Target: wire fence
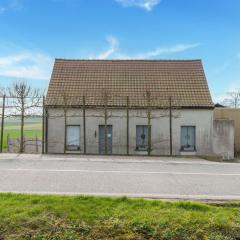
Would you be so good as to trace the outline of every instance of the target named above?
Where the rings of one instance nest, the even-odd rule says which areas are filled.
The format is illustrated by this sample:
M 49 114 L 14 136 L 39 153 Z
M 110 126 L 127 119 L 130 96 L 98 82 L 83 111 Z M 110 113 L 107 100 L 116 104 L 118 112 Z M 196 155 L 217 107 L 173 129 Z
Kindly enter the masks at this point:
M 147 93 L 143 96 L 121 96 L 105 94 L 101 96 L 90 96 L 86 94 L 85 96 L 61 96 L 54 98 L 48 98 L 46 102 L 44 97 L 25 97 L 23 100 L 13 96 L 2 96 L 0 100 L 1 114 L 1 123 L 0 152 L 54 153 L 101 154 L 121 154 L 126 155 L 143 152 L 149 155 L 154 155 L 157 149 L 161 149 L 166 155 L 172 155 L 172 139 L 173 119 L 181 118 L 181 106 L 184 105 L 177 97 L 170 97 L 152 96 Z M 159 131 L 156 126 L 163 123 L 165 127 L 164 134 L 159 132 L 160 137 L 156 137 L 155 131 Z
M 4 95 L 0 98 L 1 116 L 1 127 L 0 152 L 20 152 L 37 153 L 42 152 L 41 148 L 43 139 L 42 140 L 43 124 L 43 107 L 44 109 L 43 97 L 34 98 L 30 97 L 24 97 L 24 99 L 17 97 Z

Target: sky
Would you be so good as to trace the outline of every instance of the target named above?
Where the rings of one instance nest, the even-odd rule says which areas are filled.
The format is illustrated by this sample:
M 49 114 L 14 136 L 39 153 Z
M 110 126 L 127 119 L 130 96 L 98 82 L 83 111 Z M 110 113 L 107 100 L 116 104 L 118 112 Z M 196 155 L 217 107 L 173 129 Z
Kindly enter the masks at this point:
M 0 86 L 5 86 L 22 79 L 35 87 L 47 89 L 55 57 L 56 58 L 93 59 L 202 59 L 212 96 L 215 102 L 222 102 L 228 92 L 240 88 L 240 0 L 40 0 L 0 0 Z

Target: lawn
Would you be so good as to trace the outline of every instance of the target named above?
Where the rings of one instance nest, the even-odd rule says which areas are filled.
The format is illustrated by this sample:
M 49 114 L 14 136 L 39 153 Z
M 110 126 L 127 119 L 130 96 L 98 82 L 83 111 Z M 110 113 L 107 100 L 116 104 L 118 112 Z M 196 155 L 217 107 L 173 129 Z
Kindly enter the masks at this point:
M 41 119 L 27 119 L 25 124 L 24 127 L 24 136 L 28 138 L 36 137 L 41 138 L 42 136 L 42 124 Z M 3 149 L 7 150 L 7 136 L 14 138 L 19 138 L 20 136 L 20 121 L 6 121 L 5 125 L 4 126 L 4 132 L 3 145 Z
M 116 198 L 98 197 L 78 196 L 72 197 L 68 196 L 48 196 L 5 194 L 0 194 L 0 239 L 64 239 L 68 240 L 75 239 L 130 239 L 189 240 L 235 240 L 240 239 L 240 204 L 230 204 L 218 206 L 199 203 L 185 202 L 165 202 L 154 200 L 143 200 L 141 199 L 133 200 L 126 198 Z

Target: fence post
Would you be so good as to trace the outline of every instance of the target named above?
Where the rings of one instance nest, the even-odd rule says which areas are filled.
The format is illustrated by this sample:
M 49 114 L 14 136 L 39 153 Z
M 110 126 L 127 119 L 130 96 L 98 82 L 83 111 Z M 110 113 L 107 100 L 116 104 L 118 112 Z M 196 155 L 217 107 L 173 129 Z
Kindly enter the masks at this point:
M 21 137 L 21 140 L 20 145 L 21 143 L 20 148 L 20 153 L 24 153 L 26 150 L 27 143 L 28 139 L 27 141 L 25 136 L 23 136 L 23 142 Z
M 3 151 L 3 142 L 4 132 L 4 128 L 5 112 L 5 103 L 6 97 L 4 94 L 3 99 L 2 108 L 2 112 L 1 127 L 1 136 L 0 149 L 0 153 L 4 152 Z
M 172 97 L 169 97 L 169 127 L 170 133 L 169 131 L 170 137 L 170 143 L 169 141 L 170 147 L 170 155 L 171 157 L 173 153 L 172 150 Z
M 10 136 L 8 132 L 7 138 L 7 142 L 8 152 L 10 152 L 10 147 L 9 144 L 10 146 L 9 140 Z
M 84 142 L 84 154 L 86 154 L 86 100 L 84 95 L 83 98 L 83 128 Z
M 43 101 L 42 106 L 43 104 L 42 108 L 43 106 L 42 117 L 42 154 L 44 154 L 44 149 L 45 151 L 44 147 L 45 141 L 45 98 L 43 95 Z
M 105 92 L 104 99 L 104 123 L 105 139 L 105 155 L 109 154 L 108 153 L 108 133 L 107 118 L 107 106 L 108 102 L 107 95 Z
M 152 148 L 151 143 L 151 105 L 150 92 L 147 92 L 147 97 L 148 107 L 148 111 L 147 115 L 148 119 L 148 154 L 150 157 Z
M 66 153 L 67 139 L 67 111 L 65 107 L 64 109 L 64 155 Z
M 21 96 L 21 120 L 20 135 L 20 153 L 23 153 L 25 149 L 24 148 L 24 131 L 25 119 L 25 115 L 24 108 L 25 110 L 24 106 L 25 108 L 24 103 L 24 96 Z
M 48 111 L 45 106 L 45 153 L 48 153 Z
M 36 149 L 36 153 L 38 153 L 38 139 L 37 135 L 35 139 Z
M 129 155 L 129 96 L 127 96 L 127 155 Z

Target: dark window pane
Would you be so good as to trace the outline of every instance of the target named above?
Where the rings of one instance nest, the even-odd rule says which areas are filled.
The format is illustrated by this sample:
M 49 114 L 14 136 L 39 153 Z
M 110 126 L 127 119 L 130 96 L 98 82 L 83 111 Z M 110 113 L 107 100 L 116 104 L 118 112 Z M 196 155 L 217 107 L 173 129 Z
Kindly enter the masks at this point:
M 144 125 L 140 126 L 136 126 L 136 146 L 137 150 L 147 150 L 148 148 L 148 126 Z
M 182 126 L 181 129 L 181 150 L 190 151 L 194 151 L 196 148 L 195 144 L 196 134 L 196 127 L 194 126 Z

